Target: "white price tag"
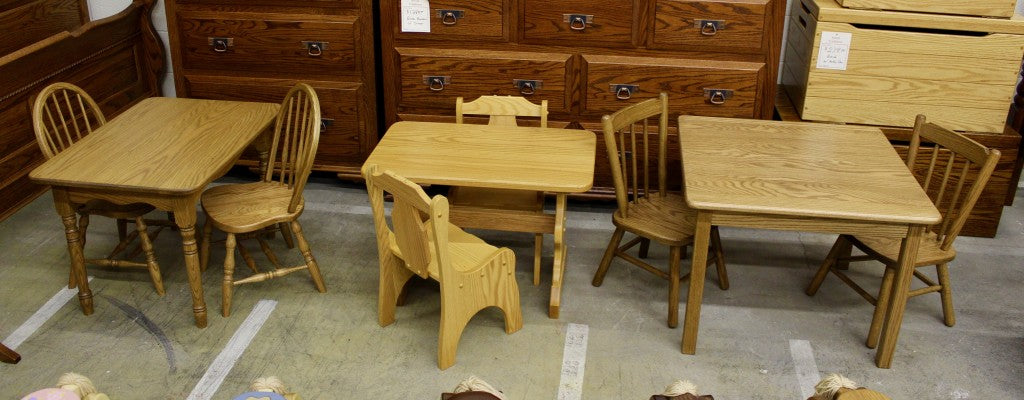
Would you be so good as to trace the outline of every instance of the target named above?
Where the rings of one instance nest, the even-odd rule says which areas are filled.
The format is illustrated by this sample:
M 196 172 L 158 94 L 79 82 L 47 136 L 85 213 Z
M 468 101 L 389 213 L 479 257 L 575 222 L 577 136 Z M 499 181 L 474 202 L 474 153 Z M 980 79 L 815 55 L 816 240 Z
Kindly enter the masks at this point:
M 819 69 L 846 70 L 852 39 L 852 33 L 844 32 L 828 32 L 826 31 L 821 33 L 818 56 L 816 66 Z
M 402 32 L 407 32 L 430 33 L 430 11 L 429 0 L 401 0 L 401 28 Z

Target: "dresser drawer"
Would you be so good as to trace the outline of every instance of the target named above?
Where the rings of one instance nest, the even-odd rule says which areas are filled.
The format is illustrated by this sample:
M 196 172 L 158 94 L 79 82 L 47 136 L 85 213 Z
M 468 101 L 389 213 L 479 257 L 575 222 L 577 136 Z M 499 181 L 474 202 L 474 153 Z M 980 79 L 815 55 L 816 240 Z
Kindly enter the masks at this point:
M 521 23 L 524 40 L 529 43 L 570 45 L 587 44 L 597 45 L 601 47 L 625 47 L 632 46 L 634 42 L 634 30 L 633 21 L 638 21 L 639 6 L 634 1 L 622 0 L 602 0 L 592 1 L 564 0 L 523 0 L 526 4 Z
M 223 5 L 242 6 L 260 5 L 275 6 L 280 6 L 284 3 L 280 0 L 177 0 L 176 3 L 181 4 L 197 4 L 219 6 Z M 357 0 L 303 0 L 299 3 L 303 6 L 330 7 L 353 8 L 358 8 Z
M 407 108 L 430 108 L 454 112 L 456 98 L 461 96 L 470 101 L 482 95 L 507 95 L 522 96 L 535 103 L 545 100 L 549 101 L 549 111 L 554 113 L 567 112 L 569 108 L 570 88 L 567 84 L 572 58 L 570 54 L 546 53 L 535 53 L 407 48 L 396 48 L 399 60 L 399 97 L 397 103 L 400 110 Z
M 357 59 L 359 53 L 354 46 L 358 37 L 356 17 L 346 16 L 287 15 L 283 14 L 268 15 L 249 13 L 200 13 L 180 12 L 177 19 L 183 67 L 187 69 L 198 69 L 295 75 L 299 74 L 341 76 L 356 76 L 361 64 Z
M 652 48 L 677 49 L 683 46 L 695 46 L 711 48 L 717 51 L 728 49 L 758 50 L 767 45 L 763 39 L 765 27 L 771 10 L 770 3 L 774 0 L 656 0 L 652 41 Z
M 322 165 L 361 164 L 373 143 L 365 143 L 369 134 L 361 135 L 368 128 L 359 106 L 363 88 L 360 83 L 308 81 L 307 83 L 314 87 L 320 102 L 323 121 L 317 153 L 314 162 L 315 168 L 322 169 Z M 183 78 L 188 92 L 183 95 L 192 98 L 199 98 L 280 103 L 297 81 L 284 79 L 270 79 L 188 75 Z
M 752 118 L 757 116 L 757 100 L 761 90 L 760 83 L 764 81 L 765 67 L 764 63 L 613 56 L 583 56 L 583 63 L 586 85 L 583 101 L 584 112 L 592 114 L 606 114 L 643 100 L 657 97 L 660 92 L 668 92 L 670 109 L 675 113 L 711 116 Z
M 505 12 L 510 9 L 509 0 L 431 0 L 430 5 L 430 33 L 401 32 L 401 10 L 395 10 L 395 19 L 392 27 L 398 39 L 429 39 L 462 41 L 469 40 L 504 40 L 508 37 Z M 395 7 L 401 7 L 401 2 L 394 2 Z

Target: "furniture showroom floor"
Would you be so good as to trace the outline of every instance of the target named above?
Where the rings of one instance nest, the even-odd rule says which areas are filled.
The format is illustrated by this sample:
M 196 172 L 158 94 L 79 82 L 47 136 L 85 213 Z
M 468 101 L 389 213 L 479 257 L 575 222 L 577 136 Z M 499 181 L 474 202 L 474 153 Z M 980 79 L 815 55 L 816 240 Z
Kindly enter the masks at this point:
M 689 380 L 717 399 L 806 399 L 819 378 L 833 371 L 896 399 L 1024 399 L 1024 190 L 1018 190 L 1014 207 L 1006 207 L 996 239 L 962 237 L 956 242 L 959 255 L 951 269 L 957 325 L 944 327 L 938 294 L 910 299 L 891 370 L 874 367 L 874 351 L 863 346 L 873 308 L 831 275 L 815 298 L 802 293 L 836 237 L 831 235 L 721 228 L 731 285 L 729 291 L 719 291 L 711 271 L 705 290 L 697 355 L 680 354 L 681 329 L 665 327 L 667 282 L 616 259 L 601 288 L 590 283 L 611 234 L 611 204 L 571 202 L 568 219 L 568 259 L 560 320 L 546 317 L 550 286 L 551 238 L 547 235 L 542 285 L 532 286 L 532 234 L 476 232 L 492 244 L 511 247 L 516 253 L 524 323 L 521 331 L 506 336 L 500 311 L 487 309 L 472 320 L 462 336 L 455 366 L 443 371 L 436 369 L 439 295 L 435 283 L 414 283 L 394 325 L 377 326 L 377 251 L 367 195 L 363 185 L 314 176 L 306 189 L 306 210 L 300 221 L 324 275 L 328 293 L 318 294 L 305 273 L 236 288 L 231 318 L 220 316 L 223 245 L 212 245 L 210 267 L 203 275 L 210 326 L 196 329 L 178 234 L 164 231 L 154 242 L 167 293 L 158 297 L 145 270 L 115 271 L 89 267 L 96 313 L 84 316 L 72 291 L 62 290 L 68 279 L 68 255 L 63 230 L 48 193 L 0 224 L 0 341 L 14 348 L 24 357 L 18 365 L 0 364 L 0 394 L 11 399 L 55 384 L 61 373 L 74 371 L 91 378 L 99 390 L 114 399 L 229 399 L 243 392 L 254 378 L 275 374 L 304 399 L 434 399 L 472 374 L 502 390 L 509 399 L 646 399 L 679 378 Z M 114 221 L 93 217 L 88 233 L 87 258 L 114 246 L 116 233 Z M 854 264 L 856 278 L 881 279 L 880 264 Z M 280 238 L 271 242 L 287 264 L 301 264 L 299 251 L 286 251 Z M 661 266 L 668 252 L 664 246 L 651 245 L 652 262 Z M 246 243 L 260 265 L 268 265 L 255 243 Z M 239 173 L 221 182 L 256 178 Z M 249 271 L 237 256 L 239 276 Z

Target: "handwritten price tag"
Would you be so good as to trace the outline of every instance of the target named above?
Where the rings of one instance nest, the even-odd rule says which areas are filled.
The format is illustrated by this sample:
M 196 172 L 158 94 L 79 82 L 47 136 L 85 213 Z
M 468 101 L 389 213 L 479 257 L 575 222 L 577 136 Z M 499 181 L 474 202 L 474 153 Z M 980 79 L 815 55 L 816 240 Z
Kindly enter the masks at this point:
M 430 33 L 430 11 L 429 0 L 401 0 L 401 28 L 402 32 L 407 32 Z
M 842 32 L 828 32 L 826 31 L 821 33 L 818 56 L 816 66 L 819 69 L 846 70 L 849 56 L 852 39 L 852 33 Z

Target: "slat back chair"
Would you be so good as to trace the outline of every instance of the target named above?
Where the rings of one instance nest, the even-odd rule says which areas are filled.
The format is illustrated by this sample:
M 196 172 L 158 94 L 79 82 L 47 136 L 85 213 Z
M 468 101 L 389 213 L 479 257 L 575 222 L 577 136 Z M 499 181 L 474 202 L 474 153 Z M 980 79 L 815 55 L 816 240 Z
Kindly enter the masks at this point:
M 604 140 L 615 188 L 617 209 L 613 216 L 614 232 L 592 282 L 593 286 L 600 286 L 614 258 L 619 257 L 642 269 L 669 281 L 668 326 L 675 328 L 678 323 L 679 286 L 690 274 L 680 275 L 680 262 L 686 247 L 693 243 L 697 212 L 686 205 L 682 193 L 672 193 L 667 189 L 668 95 L 662 92 L 659 97 L 631 105 L 602 118 Z M 716 263 L 720 289 L 728 289 L 728 279 L 717 226 L 711 228 L 712 261 Z M 642 260 L 647 257 L 651 240 L 669 246 L 669 272 L 662 270 Z M 619 246 L 626 232 L 636 235 L 634 239 Z M 626 252 L 639 244 L 638 257 Z
M 998 150 L 987 148 L 963 135 L 926 121 L 925 116 L 918 114 L 910 143 L 906 163 L 943 217 L 939 223 L 930 227 L 922 239 L 914 267 L 935 265 L 938 282 L 916 269 L 913 275 L 927 286 L 909 291 L 909 297 L 936 292 L 940 293 L 945 324 L 950 327 L 955 324 L 948 265 L 957 256 L 953 245 L 996 166 L 1000 155 Z M 882 321 L 889 299 L 902 238 L 842 235 L 837 240 L 807 289 L 807 295 L 814 295 L 830 271 L 870 303 L 876 305 L 866 345 L 873 348 L 877 345 Z M 869 293 L 848 276 L 837 264 L 841 262 L 873 260 L 882 262 L 886 267 L 877 297 Z M 848 256 L 851 245 L 865 252 L 863 256 Z
M 311 170 L 319 139 L 321 126 L 321 111 L 317 95 L 311 86 L 300 82 L 289 91 L 282 103 L 274 128 L 267 171 L 259 182 L 216 186 L 202 193 L 201 204 L 207 216 L 201 247 L 201 267 L 204 271 L 209 261 L 209 248 L 213 227 L 227 234 L 222 287 L 222 313 L 226 318 L 230 313 L 234 286 L 269 280 L 302 270 L 309 271 L 317 292 L 324 293 L 326 289 L 317 263 L 303 234 L 298 219 L 304 208 L 303 190 Z M 264 237 L 266 229 L 275 226 L 288 226 L 294 235 L 305 263 L 297 266 L 283 266 Z M 262 272 L 253 258 L 238 239 L 255 239 L 274 268 Z M 236 247 L 254 274 L 239 280 L 234 279 L 234 252 Z
M 517 117 L 538 117 L 540 122 L 540 127 L 547 127 L 548 105 L 547 100 L 542 100 L 540 105 L 535 104 L 522 97 L 508 96 L 482 96 L 468 103 L 459 96 L 456 101 L 456 124 L 463 124 L 465 115 L 489 115 L 488 125 L 518 127 Z M 447 195 L 452 205 L 507 210 L 543 212 L 544 192 L 498 189 L 489 189 L 466 187 L 453 187 Z M 534 285 L 539 285 L 541 261 L 544 234 L 536 233 L 535 237 L 534 256 Z
M 85 260 L 87 264 L 118 268 L 147 268 L 157 293 L 164 295 L 161 273 L 151 243 L 165 226 L 174 226 L 169 220 L 147 220 L 142 217 L 155 208 L 145 204 L 132 204 L 122 205 L 98 200 L 76 206 L 81 243 L 84 249 L 91 214 L 115 219 L 117 223 L 119 242 L 105 258 Z M 37 96 L 33 106 L 33 127 L 40 150 L 47 159 L 54 157 L 105 124 L 107 120 L 98 105 L 83 89 L 70 83 L 58 82 L 45 87 Z M 127 223 L 130 219 L 136 223 L 136 230 L 128 234 Z M 73 273 L 69 277 L 69 289 L 78 286 Z M 145 262 L 129 261 L 144 252 Z M 148 225 L 160 226 L 151 234 L 147 233 Z M 127 251 L 137 237 L 140 243 L 133 250 Z
M 497 248 L 449 223 L 449 204 L 444 196 L 427 197 L 422 188 L 408 180 L 389 171 L 382 171 L 375 165 L 368 165 L 363 168 L 373 213 L 380 265 L 380 275 L 378 305 L 380 326 L 386 326 L 394 322 L 396 307 L 400 301 L 404 287 L 413 274 L 439 281 L 441 294 L 441 319 L 439 334 L 438 367 L 444 370 L 454 364 L 459 340 L 469 320 L 482 309 L 493 306 L 501 309 L 504 314 L 506 333 L 512 334 L 523 327 L 518 288 L 515 277 L 515 255 L 509 248 Z M 392 194 L 393 202 L 389 226 L 384 205 L 385 193 Z

